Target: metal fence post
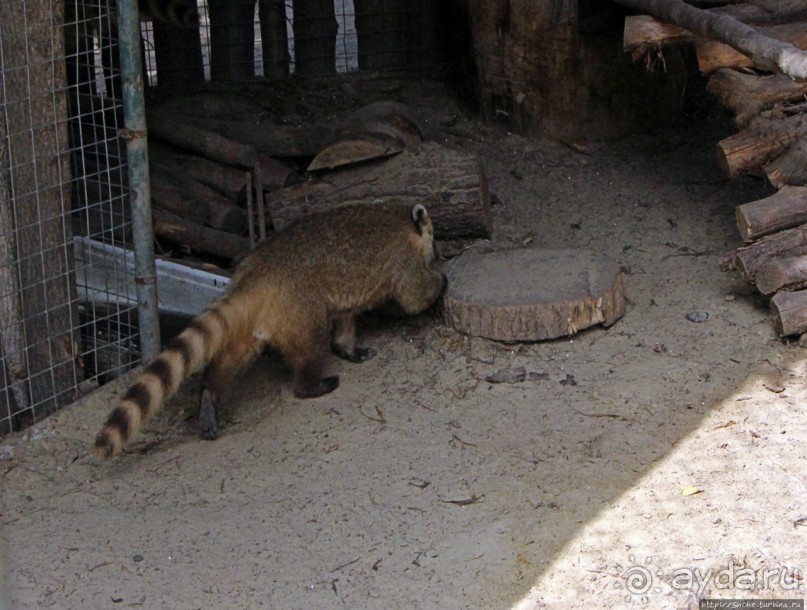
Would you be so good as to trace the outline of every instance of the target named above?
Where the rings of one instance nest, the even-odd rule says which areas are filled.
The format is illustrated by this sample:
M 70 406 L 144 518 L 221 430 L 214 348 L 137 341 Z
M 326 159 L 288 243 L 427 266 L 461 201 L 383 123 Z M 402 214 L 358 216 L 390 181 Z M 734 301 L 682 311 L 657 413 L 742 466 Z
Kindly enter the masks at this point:
M 156 274 L 151 206 L 143 77 L 140 48 L 140 25 L 137 1 L 132 0 L 117 0 L 120 59 L 125 129 L 121 135 L 126 141 L 135 266 L 135 277 L 138 305 L 141 358 L 144 364 L 152 361 L 160 351 L 159 322 L 158 316 Z

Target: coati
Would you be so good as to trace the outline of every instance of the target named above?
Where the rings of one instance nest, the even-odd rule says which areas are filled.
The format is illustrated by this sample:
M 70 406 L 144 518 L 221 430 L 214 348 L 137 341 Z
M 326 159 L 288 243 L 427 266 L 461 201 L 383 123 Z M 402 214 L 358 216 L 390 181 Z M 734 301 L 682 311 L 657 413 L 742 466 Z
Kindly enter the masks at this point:
M 337 389 L 339 376 L 322 377 L 329 346 L 341 358 L 360 363 L 374 356 L 373 350 L 356 346 L 355 315 L 391 301 L 406 314 L 417 314 L 433 304 L 445 288 L 446 276 L 432 268 L 434 254 L 432 221 L 423 205 L 407 206 L 393 203 L 349 206 L 302 219 L 249 253 L 236 268 L 227 292 L 205 311 L 196 317 L 139 376 L 110 415 L 95 441 L 95 453 L 102 458 L 118 455 L 131 435 L 175 393 L 182 382 L 195 371 L 204 369 L 198 424 L 203 437 L 213 439 L 218 435 L 217 406 L 221 392 L 231 385 L 237 373 L 253 362 L 268 344 L 279 352 L 292 368 L 294 394 L 301 398 L 317 397 Z

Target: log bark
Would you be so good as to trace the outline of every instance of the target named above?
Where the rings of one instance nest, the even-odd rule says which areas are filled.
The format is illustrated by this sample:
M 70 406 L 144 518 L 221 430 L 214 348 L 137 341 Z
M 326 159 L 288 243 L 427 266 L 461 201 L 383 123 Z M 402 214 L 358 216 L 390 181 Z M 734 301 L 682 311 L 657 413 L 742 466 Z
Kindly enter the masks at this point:
M 754 58 L 747 55 L 729 45 L 713 40 L 700 39 L 696 44 L 696 51 L 699 70 L 706 75 L 722 68 L 748 68 L 756 65 L 761 68 L 770 71 L 779 71 L 769 65 L 759 65 Z M 787 45 L 802 51 L 807 48 L 807 31 L 803 22 L 760 28 L 758 31 L 760 35 L 781 45 Z
M 254 53 L 254 0 L 208 0 L 208 12 L 210 24 L 210 59 L 211 81 L 218 82 L 242 83 L 255 78 Z
M 807 187 L 795 187 L 785 186 L 780 190 L 769 197 L 737 206 L 735 212 L 739 232 L 744 242 L 750 242 L 760 237 L 807 223 Z
M 321 150 L 324 143 L 333 131 L 325 126 L 314 125 L 299 127 L 283 126 L 268 122 L 262 122 L 249 120 L 207 119 L 204 124 L 209 128 L 228 138 L 254 147 L 261 153 L 276 158 L 313 157 Z
M 728 177 L 733 178 L 762 169 L 764 165 L 781 154 L 801 137 L 807 129 L 804 118 L 799 115 L 778 120 L 761 117 L 742 131 L 720 141 L 717 148 L 718 162 Z
M 349 167 L 329 172 L 325 179 L 315 179 L 299 185 L 270 194 L 266 202 L 274 229 L 281 230 L 291 222 L 307 214 L 320 212 L 343 205 L 393 200 L 413 205 L 420 203 L 426 206 L 434 222 L 436 236 L 441 238 L 490 237 L 492 226 L 489 191 L 484 170 L 477 155 L 457 152 L 434 143 L 424 142 L 417 153 L 406 151 L 390 159 L 378 161 L 359 167 Z
M 774 325 L 777 331 L 780 336 L 786 336 L 804 333 L 807 329 L 807 291 L 799 291 L 793 292 L 783 291 L 776 294 L 771 301 L 771 307 L 774 318 Z
M 308 166 L 309 171 L 332 168 L 393 155 L 405 149 L 415 150 L 424 137 L 423 123 L 410 108 L 400 102 L 383 101 L 364 106 L 346 118 Z
M 406 0 L 354 0 L 358 50 L 358 59 L 359 69 L 363 71 L 401 69 L 405 67 L 404 51 L 406 44 L 401 18 L 406 8 Z
M 150 167 L 157 171 L 164 169 L 179 175 L 184 175 L 210 187 L 230 201 L 235 202 L 244 186 L 244 170 L 212 161 L 208 159 L 186 155 L 153 141 L 149 142 L 149 155 Z
M 582 101 L 586 94 L 581 78 L 580 41 L 578 34 L 579 4 L 576 0 L 564 0 L 548 2 L 531 2 L 524 0 L 475 0 L 468 3 L 468 19 L 472 29 L 472 47 L 469 51 L 473 57 L 475 72 L 468 77 L 476 84 L 470 93 L 480 98 L 481 110 L 486 119 L 503 122 L 511 129 L 524 133 L 542 133 L 558 139 L 578 137 Z M 554 83 L 551 87 L 530 86 L 530 83 Z
M 751 58 L 756 66 L 772 72 L 781 72 L 794 78 L 807 79 L 807 54 L 790 44 L 773 39 L 761 34 L 755 29 L 728 15 L 716 15 L 686 4 L 681 0 L 616 0 L 619 4 L 657 17 L 687 29 L 698 35 L 725 43 L 741 53 Z
M 272 80 L 282 79 L 289 76 L 290 66 L 290 58 L 286 23 L 285 0 L 258 0 L 263 66 L 263 74 L 265 78 Z
M 155 57 L 157 69 L 157 85 L 160 91 L 171 94 L 185 93 L 203 87 L 205 83 L 202 51 L 201 46 L 200 32 L 198 27 L 184 27 L 154 19 L 153 23 Z
M 257 153 L 254 147 L 232 140 L 214 132 L 199 127 L 177 116 L 167 116 L 159 112 L 151 112 L 148 117 L 148 128 L 150 137 L 200 155 L 206 158 L 230 165 L 246 167 L 252 167 L 257 159 Z
M 768 262 L 778 257 L 791 257 L 807 254 L 807 224 L 795 228 L 782 231 L 762 238 L 749 245 L 738 248 L 734 255 L 734 268 L 738 270 L 747 281 L 754 281 L 757 271 Z
M 650 15 L 629 15 L 625 19 L 623 42 L 623 50 L 627 52 L 642 52 L 647 49 L 671 45 L 693 43 L 696 39 L 695 34 L 684 28 Z M 796 3 L 784 3 L 775 10 L 768 10 L 756 4 L 739 3 L 711 8 L 707 11 L 716 15 L 728 15 L 748 25 L 776 25 L 807 18 L 807 9 L 803 0 Z
M 295 75 L 300 76 L 327 76 L 335 74 L 336 70 L 335 51 L 335 44 L 338 25 L 335 15 L 335 9 L 333 0 L 293 0 L 293 28 L 295 40 Z
M 623 51 L 631 53 L 635 58 L 649 50 L 654 50 L 662 46 L 668 46 L 692 43 L 696 38 L 692 32 L 684 28 L 649 15 L 626 16 L 623 33 Z
M 243 235 L 246 225 L 246 218 L 243 210 L 211 188 L 191 178 L 186 177 L 182 184 L 183 190 L 196 201 L 207 203 L 210 212 L 205 224 L 215 229 Z
M 730 69 L 719 69 L 710 77 L 707 86 L 707 91 L 718 98 L 723 106 L 735 114 L 735 122 L 741 126 L 745 126 L 763 111 L 778 103 L 803 98 L 807 91 L 807 82 L 798 82 L 784 75 L 757 75 Z
M 807 184 L 807 141 L 799 139 L 788 150 L 765 166 L 764 173 L 771 184 L 775 187 L 780 189 L 788 185 L 796 187 Z
M 807 256 L 778 258 L 770 261 L 761 267 L 757 272 L 755 278 L 755 283 L 759 291 L 766 296 L 780 290 L 800 290 L 807 287 Z
M 176 216 L 155 210 L 153 214 L 154 230 L 157 235 L 198 253 L 205 253 L 224 258 L 231 261 L 241 255 L 249 249 L 249 239 L 227 232 L 205 227 L 195 223 L 187 221 Z
M 527 248 L 485 253 L 468 252 L 452 260 L 445 269 L 449 284 L 442 302 L 445 323 L 462 333 L 502 341 L 537 341 L 571 335 L 596 324 L 611 325 L 625 313 L 625 300 L 622 276 L 617 265 L 604 261 L 590 252 L 575 250 L 545 250 Z
M 177 215 L 187 220 L 232 233 L 242 233 L 246 224 L 244 211 L 211 188 L 184 174 L 179 174 L 162 167 L 155 167 L 151 175 L 154 206 Z
M 151 184 L 152 205 L 157 209 L 174 214 L 186 220 L 200 224 L 205 223 L 210 215 L 210 206 L 204 201 L 196 200 L 185 196 L 179 186 L 159 179 L 156 175 L 151 175 Z

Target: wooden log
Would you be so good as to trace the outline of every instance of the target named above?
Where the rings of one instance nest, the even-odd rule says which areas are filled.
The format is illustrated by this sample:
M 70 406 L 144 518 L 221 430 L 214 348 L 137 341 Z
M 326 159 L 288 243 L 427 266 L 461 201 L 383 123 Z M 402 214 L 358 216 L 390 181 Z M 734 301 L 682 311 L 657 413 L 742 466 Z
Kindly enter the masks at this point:
M 707 91 L 718 98 L 723 105 L 735 114 L 735 122 L 743 127 L 763 111 L 777 103 L 802 98 L 807 94 L 807 82 L 798 82 L 782 74 L 768 75 L 757 75 L 730 69 L 719 69 L 710 77 L 707 86 Z
M 759 291 L 763 294 L 768 295 L 780 290 L 800 290 L 807 287 L 807 256 L 778 258 L 771 260 L 760 268 L 755 275 L 755 283 Z
M 254 18 L 255 4 L 254 0 L 207 0 L 209 23 L 210 63 L 211 78 L 212 82 L 243 83 L 255 77 L 254 58 Z
M 577 250 L 545 250 L 527 248 L 484 253 L 467 252 L 452 260 L 445 269 L 449 283 L 443 299 L 443 313 L 446 324 L 462 333 L 502 341 L 536 341 L 574 334 L 583 329 L 598 324 L 610 326 L 625 313 L 625 300 L 622 276 L 618 266 L 589 252 Z
M 216 229 L 239 234 L 243 232 L 246 225 L 246 218 L 243 210 L 211 188 L 186 175 L 173 172 L 163 167 L 157 167 L 152 173 L 152 183 L 169 185 L 180 193 L 187 201 L 189 205 L 197 205 L 206 209 L 207 215 L 200 220 L 174 211 L 174 213 L 189 220 L 193 220 Z
M 259 17 L 264 77 L 271 80 L 283 79 L 289 76 L 290 66 L 290 57 L 288 41 L 285 0 L 258 0 Z
M 265 121 L 242 119 L 237 120 L 221 119 L 207 119 L 204 125 L 228 138 L 253 146 L 260 152 L 276 158 L 314 157 L 321 149 L 325 141 L 332 133 L 332 129 L 318 125 L 299 127 L 278 125 Z
M 376 161 L 360 167 L 349 167 L 328 172 L 327 180 L 315 179 L 268 195 L 266 201 L 272 223 L 276 230 L 281 230 L 291 222 L 304 215 L 323 211 L 344 205 L 394 200 L 413 205 L 420 203 L 426 206 L 434 221 L 436 234 L 439 238 L 487 237 L 491 235 L 492 225 L 490 195 L 484 170 L 477 155 L 454 151 L 433 142 L 424 142 L 417 153 L 406 151 L 392 158 Z
M 424 137 L 424 128 L 422 122 L 409 107 L 399 102 L 383 101 L 370 104 L 361 108 L 348 117 L 335 131 L 332 137 L 325 142 L 322 149 L 307 167 L 309 171 L 327 169 L 396 154 L 405 149 L 415 150 Z
M 634 57 L 651 49 L 656 49 L 662 46 L 668 46 L 691 43 L 695 41 L 695 35 L 686 29 L 649 15 L 636 15 L 634 16 L 626 16 L 623 33 L 623 51 L 632 53 Z
M 762 169 L 764 165 L 781 154 L 807 131 L 803 124 L 804 120 L 801 116 L 794 116 L 778 120 L 760 117 L 740 132 L 720 141 L 717 148 L 718 162 L 726 174 L 731 178 Z
M 250 248 L 248 239 L 227 232 L 205 227 L 185 220 L 173 215 L 154 209 L 153 220 L 155 233 L 159 236 L 197 252 L 209 254 L 232 260 L 244 253 Z
M 158 19 L 152 21 L 154 40 L 154 51 L 157 69 L 157 85 L 163 94 L 172 94 L 183 93 L 204 87 L 205 82 L 203 58 L 198 20 L 195 27 L 183 27 Z
M 191 123 L 175 115 L 166 115 L 158 111 L 152 111 L 147 118 L 147 123 L 150 137 L 161 141 L 198 154 L 206 158 L 234 166 L 251 167 L 255 164 L 257 154 L 255 148 L 225 137 L 219 134 Z
M 762 238 L 749 245 L 738 248 L 734 255 L 734 268 L 738 270 L 747 281 L 754 281 L 757 271 L 768 262 L 778 257 L 791 257 L 807 254 L 807 224 L 795 228 L 782 231 Z
M 199 224 L 204 224 L 210 216 L 210 205 L 206 202 L 183 194 L 182 190 L 179 186 L 160 179 L 159 175 L 153 175 L 151 182 L 152 205 L 157 209 L 174 214 L 186 220 Z
M 679 44 L 693 43 L 697 37 L 689 30 L 649 15 L 630 15 L 625 17 L 623 41 L 623 51 L 630 52 Z M 804 6 L 781 6 L 777 11 L 771 11 L 755 4 L 742 3 L 710 8 L 707 12 L 717 15 L 728 15 L 748 25 L 776 25 L 807 17 Z
M 210 187 L 231 201 L 237 201 L 239 194 L 244 187 L 244 170 L 228 165 L 223 164 L 204 158 L 187 155 L 153 141 L 149 145 L 149 155 L 150 167 L 153 171 L 157 168 L 163 168 L 176 174 L 190 177 Z
M 807 54 L 792 44 L 766 34 L 747 25 L 728 15 L 717 15 L 684 3 L 682 0 L 616 0 L 618 4 L 650 14 L 685 28 L 695 33 L 726 44 L 753 59 L 754 64 L 762 69 L 774 72 L 780 72 L 795 78 L 807 78 Z
M 244 210 L 217 193 L 212 189 L 194 180 L 188 180 L 188 186 L 189 192 L 193 193 L 197 201 L 205 201 L 210 209 L 210 214 L 205 224 L 216 229 L 242 235 L 246 227 L 246 218 Z
M 783 291 L 776 294 L 771 300 L 771 307 L 774 319 L 774 325 L 777 331 L 780 336 L 786 336 L 804 333 L 807 329 L 807 291 L 799 291 L 793 292 Z
M 776 193 L 766 198 L 737 206 L 735 212 L 739 232 L 744 242 L 750 242 L 765 235 L 807 223 L 807 187 L 794 187 L 784 186 Z
M 264 154 L 258 154 L 256 164 L 260 164 L 261 185 L 264 190 L 269 192 L 296 184 L 301 180 L 296 172 L 272 157 Z
M 788 185 L 796 187 L 807 184 L 807 141 L 799 139 L 788 150 L 765 166 L 764 173 L 771 184 L 777 188 L 782 188 Z
M 332 0 L 292 0 L 292 8 L 294 16 L 292 24 L 294 34 L 295 56 L 295 74 L 300 77 L 323 76 L 328 76 L 336 74 L 336 37 L 339 26 L 336 18 L 335 7 Z
M 771 70 L 775 67 L 764 62 L 757 64 L 752 58 L 728 45 L 715 40 L 701 39 L 696 43 L 696 52 L 699 70 L 705 74 L 709 74 L 721 68 L 743 68 L 757 66 L 766 70 Z M 797 49 L 802 50 L 807 49 L 807 27 L 803 23 L 794 23 L 758 28 L 760 34 L 780 43 L 791 45 Z

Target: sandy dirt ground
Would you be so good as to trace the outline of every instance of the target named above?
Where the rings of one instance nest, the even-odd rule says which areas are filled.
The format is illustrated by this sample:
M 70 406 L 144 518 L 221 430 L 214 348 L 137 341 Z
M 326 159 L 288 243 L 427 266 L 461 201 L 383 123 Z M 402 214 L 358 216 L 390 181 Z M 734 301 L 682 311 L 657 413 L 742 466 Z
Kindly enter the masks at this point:
M 5 570 L 2 606 L 17 609 L 68 608 L 483 609 L 697 608 L 699 598 L 804 599 L 807 562 L 804 350 L 775 336 L 766 302 L 738 279 L 718 270 L 719 259 L 739 243 L 733 207 L 771 192 L 757 179 L 725 180 L 715 163 L 714 144 L 733 130 L 727 118 L 715 108 L 670 130 L 580 148 L 513 135 L 460 118 L 447 144 L 481 153 L 496 197 L 494 241 L 504 246 L 585 247 L 623 267 L 628 311 L 616 325 L 549 342 L 509 345 L 458 335 L 431 314 L 403 320 L 365 319 L 361 342 L 378 350 L 375 358 L 360 366 L 333 359 L 328 371 L 342 375 L 339 390 L 318 400 L 300 401 L 291 395 L 288 372 L 277 358 L 264 357 L 234 390 L 225 410 L 222 435 L 215 443 L 197 439 L 194 420 L 197 385 L 190 382 L 119 459 L 103 464 L 83 455 L 126 381 L 115 381 L 26 432 L 0 440 L 1 538 Z M 490 383 L 487 376 L 521 366 L 528 374 L 524 381 Z M 401 94 L 398 99 L 446 113 L 446 101 L 436 93 L 415 101 Z M 688 321 L 691 312 L 708 312 L 705 322 Z

